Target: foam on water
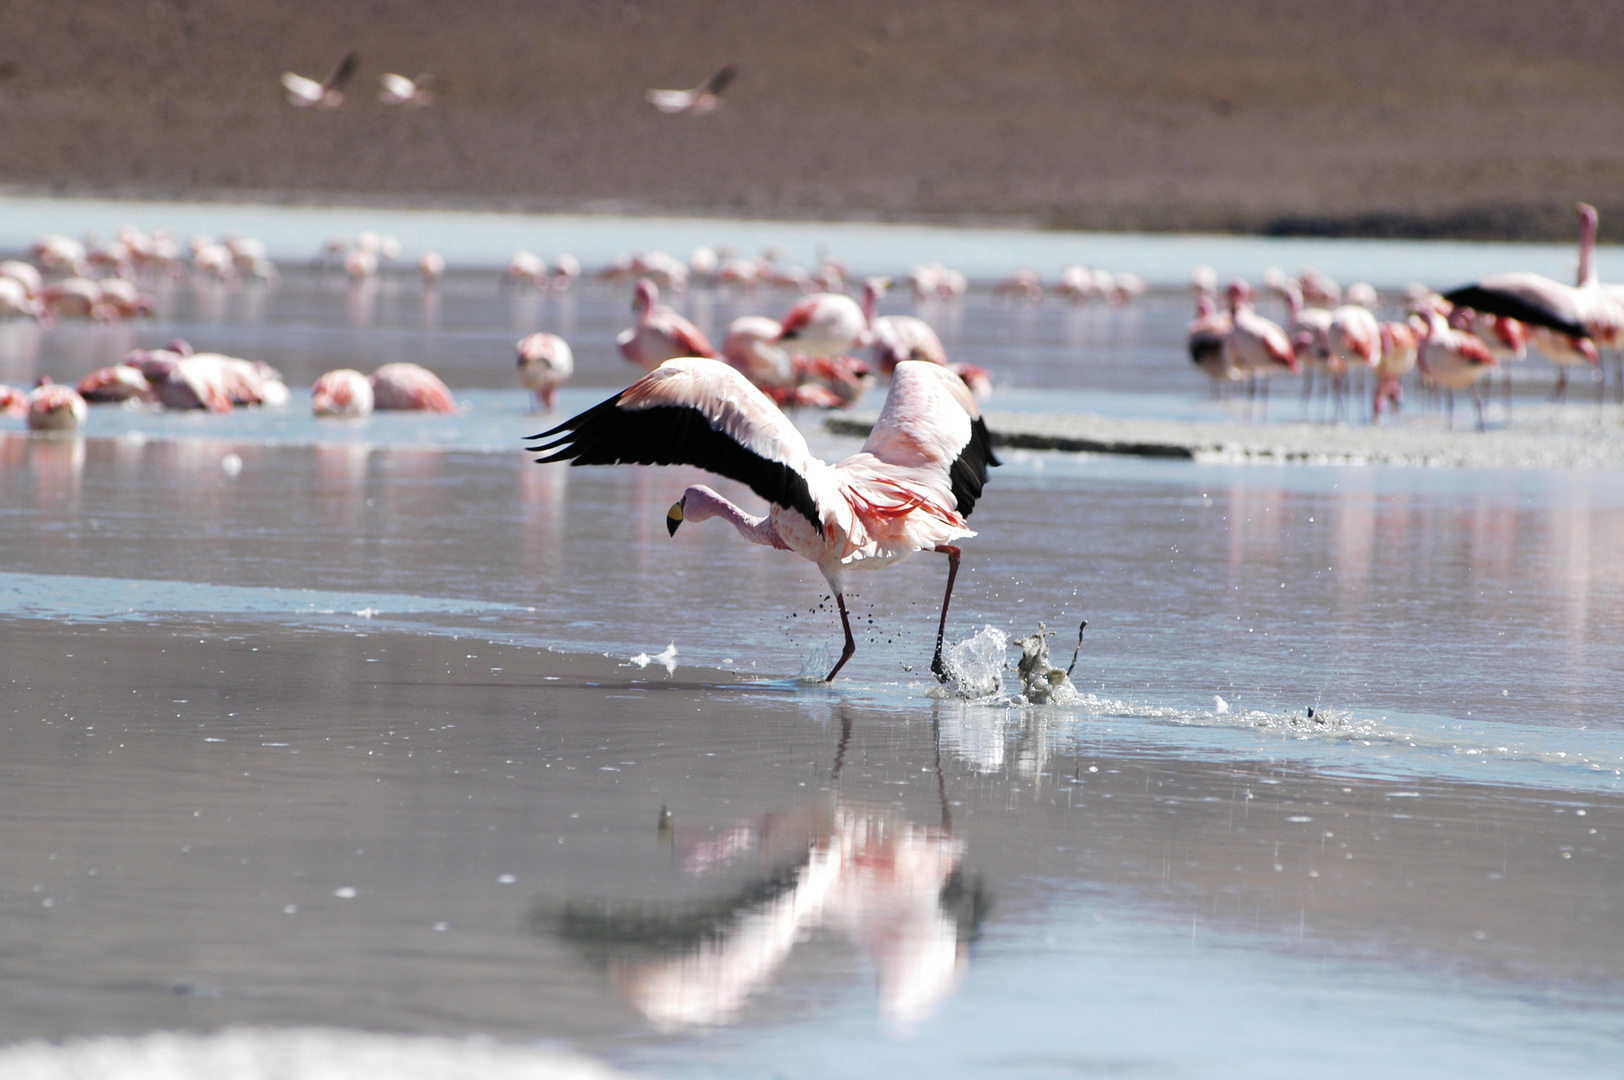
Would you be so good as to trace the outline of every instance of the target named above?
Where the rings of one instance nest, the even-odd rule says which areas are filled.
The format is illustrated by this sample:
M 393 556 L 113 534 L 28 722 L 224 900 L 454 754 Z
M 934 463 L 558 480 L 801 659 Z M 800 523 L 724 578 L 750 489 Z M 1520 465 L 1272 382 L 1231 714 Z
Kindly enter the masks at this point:
M 353 1080 L 360 1077 L 387 1077 L 393 1080 L 611 1080 L 629 1075 L 577 1054 L 547 1047 L 503 1045 L 488 1039 L 435 1038 L 320 1029 L 279 1030 L 234 1028 L 204 1035 L 160 1031 L 142 1036 L 74 1039 L 60 1045 L 35 1040 L 0 1049 L 0 1074 L 11 1080 L 335 1080 Z

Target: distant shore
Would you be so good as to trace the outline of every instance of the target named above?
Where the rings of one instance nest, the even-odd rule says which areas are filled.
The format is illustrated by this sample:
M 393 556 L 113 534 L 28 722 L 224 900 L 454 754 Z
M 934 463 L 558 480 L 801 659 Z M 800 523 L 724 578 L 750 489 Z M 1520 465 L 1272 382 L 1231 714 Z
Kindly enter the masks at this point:
M 1624 239 L 1624 66 L 1616 62 L 1624 12 L 1590 1 L 1435 0 L 1411 5 L 1324 5 L 1295 0 L 1196 5 L 1177 0 L 976 4 L 961 0 L 915 8 L 840 0 L 789 9 L 719 3 L 489 4 L 447 8 L 421 0 L 285 7 L 232 0 L 130 6 L 103 0 L 64 5 L 28 0 L 0 7 L 0 186 L 65 195 L 164 197 L 378 200 L 377 205 L 979 224 L 1121 232 L 1207 232 L 1286 236 L 1556 240 L 1572 238 L 1575 199 L 1599 205 L 1603 240 Z M 643 98 L 647 88 L 693 86 L 727 63 L 740 72 L 712 115 L 661 115 Z M 352 48 L 360 62 L 339 109 L 292 108 L 278 80 L 285 70 L 320 79 Z M 376 97 L 383 73 L 431 74 L 439 96 L 428 108 L 388 107 Z

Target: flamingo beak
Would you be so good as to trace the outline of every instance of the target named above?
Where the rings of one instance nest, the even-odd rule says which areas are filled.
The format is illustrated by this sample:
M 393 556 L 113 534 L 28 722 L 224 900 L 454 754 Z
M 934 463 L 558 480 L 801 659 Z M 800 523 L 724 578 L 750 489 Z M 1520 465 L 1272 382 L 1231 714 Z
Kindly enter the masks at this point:
M 684 519 L 684 507 L 686 496 L 682 499 L 673 504 L 668 512 L 666 523 L 669 535 L 674 537 L 675 533 Z

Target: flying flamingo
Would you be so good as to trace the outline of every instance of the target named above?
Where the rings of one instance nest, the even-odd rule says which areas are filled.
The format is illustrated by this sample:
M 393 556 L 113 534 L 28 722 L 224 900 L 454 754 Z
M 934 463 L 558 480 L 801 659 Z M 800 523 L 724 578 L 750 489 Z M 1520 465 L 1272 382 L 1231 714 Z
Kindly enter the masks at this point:
M 375 407 L 380 410 L 412 410 L 442 413 L 455 412 L 456 405 L 448 388 L 435 374 L 416 364 L 401 362 L 380 365 L 369 378 L 372 387 Z
M 716 353 L 708 338 L 691 322 L 673 309 L 658 303 L 658 286 L 649 278 L 639 278 L 631 309 L 638 314 L 638 324 L 616 336 L 617 345 L 624 359 L 651 371 L 669 359 L 692 356 L 714 358 Z
M 354 73 L 360 58 L 355 50 L 350 50 L 323 82 L 319 82 L 291 72 L 284 72 L 281 76 L 281 82 L 287 92 L 287 99 L 290 104 L 303 108 L 318 106 L 325 108 L 337 108 L 343 104 L 342 88 Z
M 843 654 L 827 677 L 831 681 L 856 651 L 845 601 L 847 571 L 885 567 L 923 549 L 947 554 L 949 569 L 932 671 L 943 676 L 941 653 L 948 607 L 962 552 L 952 541 L 975 535 L 964 523 L 981 494 L 989 466 L 999 465 L 973 397 L 960 379 L 937 365 L 910 361 L 899 364 L 877 422 L 860 452 L 832 466 L 813 457 L 803 436 L 777 407 L 742 375 L 720 361 L 683 357 L 669 361 L 614 397 L 535 438 L 540 463 L 569 460 L 575 465 L 627 463 L 696 465 L 745 484 L 772 505 L 763 517 L 748 513 L 705 485 L 690 486 L 668 512 L 667 531 L 673 536 L 683 521 L 721 517 L 753 543 L 794 552 L 817 565 L 834 592 L 845 636 Z
M 572 375 L 574 367 L 572 350 L 565 340 L 553 334 L 539 332 L 526 336 L 517 344 L 517 368 L 519 381 L 536 396 L 539 407 L 548 412 L 553 411 L 558 390 Z
M 720 106 L 720 95 L 736 76 L 737 70 L 734 65 L 728 64 L 700 86 L 687 90 L 667 90 L 653 89 L 646 91 L 645 98 L 664 114 L 706 114 L 714 111 Z
M 374 396 L 371 383 L 358 371 L 351 369 L 338 369 L 324 374 L 316 380 L 311 390 L 313 415 L 324 417 L 357 418 L 369 415 L 374 410 Z
M 388 105 L 403 105 L 413 107 L 422 107 L 432 104 L 436 95 L 426 87 L 433 77 L 426 75 L 420 75 L 414 79 L 391 73 L 386 73 L 381 76 L 378 97 L 381 102 Z

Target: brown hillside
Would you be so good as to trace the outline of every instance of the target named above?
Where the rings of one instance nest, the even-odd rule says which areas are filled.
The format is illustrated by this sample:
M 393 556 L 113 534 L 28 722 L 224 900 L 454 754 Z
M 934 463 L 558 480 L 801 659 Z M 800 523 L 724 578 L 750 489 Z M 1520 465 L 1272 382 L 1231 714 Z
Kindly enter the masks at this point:
M 16 71 L 0 83 L 0 183 L 19 189 L 205 197 L 241 192 L 511 206 L 954 220 L 1019 219 L 1046 226 L 1569 238 L 1576 197 L 1602 206 L 1604 235 L 1624 236 L 1624 4 L 1602 0 L 1299 0 L 883 3 L 866 0 L 560 2 L 385 0 L 347 4 L 232 0 L 16 0 L 0 3 L 0 59 Z M 287 68 L 320 78 L 351 45 L 363 59 L 343 111 L 294 110 L 283 102 L 277 75 Z M 692 86 L 728 61 L 740 66 L 723 111 L 709 117 L 661 116 L 641 99 L 644 88 Z M 441 105 L 420 112 L 388 108 L 374 98 L 381 72 L 434 73 L 449 83 Z

